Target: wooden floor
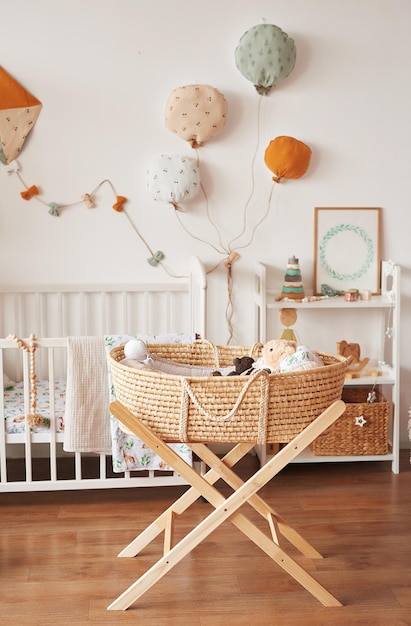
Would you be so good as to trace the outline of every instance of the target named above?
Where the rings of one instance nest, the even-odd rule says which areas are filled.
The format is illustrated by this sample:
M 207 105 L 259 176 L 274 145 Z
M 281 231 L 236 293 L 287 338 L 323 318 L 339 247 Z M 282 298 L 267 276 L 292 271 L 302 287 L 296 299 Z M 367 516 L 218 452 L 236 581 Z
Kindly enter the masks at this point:
M 259 493 L 296 528 L 325 558 L 313 560 L 301 557 L 291 548 L 286 550 L 313 576 L 345 605 L 338 608 L 325 608 L 228 522 L 216 531 L 149 591 L 126 611 L 106 611 L 107 606 L 161 555 L 162 541 L 157 539 L 137 558 L 116 558 L 118 553 L 186 488 L 153 488 L 23 494 L 0 494 L 0 624 L 27 625 L 138 624 L 142 626 L 217 626 L 221 625 L 338 626 L 360 625 L 385 626 L 411 625 L 411 468 L 408 451 L 403 451 L 400 475 L 392 474 L 388 463 L 350 463 L 289 466 Z M 178 522 L 177 535 L 187 532 L 211 507 L 199 500 Z M 257 458 L 248 456 L 241 464 L 239 473 L 246 478 L 256 468 Z M 262 529 L 264 522 L 247 505 L 245 511 Z

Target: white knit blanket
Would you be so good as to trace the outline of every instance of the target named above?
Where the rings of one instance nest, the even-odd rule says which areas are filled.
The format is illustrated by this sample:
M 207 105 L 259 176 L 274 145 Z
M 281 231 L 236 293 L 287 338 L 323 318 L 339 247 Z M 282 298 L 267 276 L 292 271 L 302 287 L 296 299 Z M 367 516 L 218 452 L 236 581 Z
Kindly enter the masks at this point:
M 111 453 L 110 417 L 108 408 L 109 404 L 109 388 L 105 346 L 103 337 L 68 337 L 67 388 L 66 398 L 64 439 L 63 450 L 71 452 Z

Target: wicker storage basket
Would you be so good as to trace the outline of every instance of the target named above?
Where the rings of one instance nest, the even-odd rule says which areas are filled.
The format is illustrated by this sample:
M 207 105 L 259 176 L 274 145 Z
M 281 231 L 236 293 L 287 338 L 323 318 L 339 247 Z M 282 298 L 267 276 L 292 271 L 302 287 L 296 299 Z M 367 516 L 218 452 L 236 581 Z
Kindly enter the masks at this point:
M 390 404 L 379 391 L 375 389 L 376 399 L 373 403 L 367 403 L 367 398 L 371 389 L 366 387 L 344 387 L 342 398 L 346 403 L 346 409 L 334 424 L 320 435 L 312 444 L 312 449 L 315 455 L 381 455 L 388 453 L 388 430 L 390 411 Z
M 111 350 L 109 357 L 116 398 L 165 442 L 254 442 L 258 443 L 290 441 L 334 401 L 341 398 L 347 362 L 343 357 L 319 353 L 325 366 L 303 372 L 272 374 L 259 370 L 249 376 L 226 376 L 186 377 L 145 369 L 138 369 L 118 362 L 124 358 L 123 345 Z M 148 350 L 152 356 L 177 362 L 206 367 L 223 367 L 232 365 L 234 357 L 248 354 L 257 359 L 261 353 L 261 343 L 251 347 L 237 346 L 217 346 L 203 340 L 188 344 L 148 344 Z

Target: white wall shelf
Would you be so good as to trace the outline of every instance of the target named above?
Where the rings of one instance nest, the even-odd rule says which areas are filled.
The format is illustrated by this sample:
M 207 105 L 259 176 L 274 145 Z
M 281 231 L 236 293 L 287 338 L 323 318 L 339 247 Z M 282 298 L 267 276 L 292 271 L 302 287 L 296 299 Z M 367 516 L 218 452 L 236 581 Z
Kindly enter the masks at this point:
M 264 343 L 269 339 L 280 336 L 281 329 L 278 320 L 280 310 L 284 308 L 295 308 L 299 320 L 307 314 L 320 319 L 321 339 L 329 345 L 335 345 L 331 337 L 335 338 L 336 333 L 352 328 L 354 332 L 361 324 L 366 326 L 373 324 L 372 337 L 368 345 L 364 339 L 366 347 L 375 350 L 374 360 L 370 362 L 370 368 L 378 368 L 383 374 L 376 377 L 361 375 L 360 378 L 346 379 L 346 386 L 358 385 L 383 387 L 384 395 L 391 402 L 391 410 L 389 434 L 389 452 L 383 455 L 345 456 L 317 456 L 307 449 L 294 461 L 303 463 L 318 462 L 390 461 L 393 473 L 399 473 L 400 422 L 399 417 L 399 348 L 400 326 L 400 267 L 389 261 L 383 261 L 381 265 L 381 295 L 373 295 L 370 300 L 360 300 L 348 303 L 341 295 L 313 301 L 296 301 L 280 299 L 280 292 L 267 287 L 267 266 L 261 263 L 256 263 L 254 298 L 255 340 Z M 256 450 L 261 462 L 265 463 L 270 456 L 264 446 L 258 446 Z M 327 351 L 309 341 L 309 330 L 303 343 L 323 352 Z M 339 340 L 345 338 L 338 335 Z

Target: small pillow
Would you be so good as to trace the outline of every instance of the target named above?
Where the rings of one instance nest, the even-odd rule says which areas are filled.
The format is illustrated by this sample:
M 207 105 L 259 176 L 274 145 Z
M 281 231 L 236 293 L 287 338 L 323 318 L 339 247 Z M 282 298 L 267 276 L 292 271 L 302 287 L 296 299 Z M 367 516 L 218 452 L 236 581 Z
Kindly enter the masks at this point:
M 223 375 L 227 375 L 234 371 L 234 367 L 210 368 L 181 363 L 156 357 L 152 357 L 148 351 L 147 346 L 141 339 L 132 339 L 125 343 L 124 348 L 125 359 L 120 360 L 120 363 L 133 367 L 155 370 L 174 375 L 190 376 L 211 376 L 217 371 Z
M 124 365 L 138 369 L 151 369 L 146 365 L 142 362 L 136 359 L 130 358 L 125 358 L 119 361 L 119 362 Z
M 210 368 L 176 362 L 169 360 L 149 357 L 143 361 L 139 361 L 131 358 L 126 358 L 119 361 L 122 364 L 139 369 L 143 369 L 162 372 L 168 374 L 175 375 L 179 375 L 187 377 L 192 377 L 203 376 L 207 377 L 211 376 L 216 372 L 220 373 L 223 377 L 234 372 L 234 368 L 229 366 L 220 368 Z

